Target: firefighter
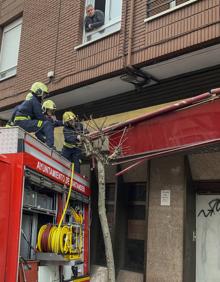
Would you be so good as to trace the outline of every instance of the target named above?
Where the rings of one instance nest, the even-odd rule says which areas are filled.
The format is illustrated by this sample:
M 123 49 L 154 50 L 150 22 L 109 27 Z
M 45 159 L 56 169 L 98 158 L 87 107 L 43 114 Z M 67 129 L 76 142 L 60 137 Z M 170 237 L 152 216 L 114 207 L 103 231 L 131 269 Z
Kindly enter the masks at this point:
M 9 119 L 6 125 L 7 128 L 14 126 L 14 118 L 15 118 L 18 107 L 19 106 L 16 106 L 13 111 L 12 114 L 11 118 Z M 25 100 L 30 100 L 33 96 L 31 92 L 29 92 L 26 96 Z
M 45 119 L 51 123 L 53 127 L 53 130 L 56 127 L 63 126 L 63 122 L 57 119 L 55 115 L 56 106 L 54 102 L 51 100 L 46 100 L 48 101 L 44 101 L 42 105 L 42 111 L 44 115 Z M 38 132 L 38 137 L 41 141 L 45 142 L 46 141 L 43 132 Z
M 54 132 L 52 123 L 47 120 L 44 116 L 42 109 L 41 103 L 44 96 L 48 93 L 48 89 L 46 85 L 41 82 L 36 82 L 31 86 L 30 93 L 33 95 L 30 97 L 17 107 L 14 119 L 14 125 L 22 128 L 28 132 L 35 132 L 36 137 L 43 141 L 42 136 L 45 136 L 46 143 L 49 147 L 53 148 L 54 144 Z
M 73 162 L 75 167 L 75 171 L 79 173 L 80 173 L 80 165 L 81 149 L 79 148 L 80 138 L 80 134 L 83 130 L 83 127 L 81 123 L 76 120 L 76 115 L 72 112 L 65 112 L 63 115 L 63 119 L 64 127 L 63 131 L 64 135 L 64 143 L 62 151 L 62 155 L 71 162 Z
M 64 126 L 63 125 L 63 121 L 57 120 L 56 115 L 55 117 L 56 105 L 52 100 L 47 100 L 46 102 L 45 100 L 42 106 L 42 110 L 44 115 L 47 120 L 51 122 L 54 127 Z
M 30 91 L 26 96 L 25 100 L 29 100 L 32 99 L 33 95 Z

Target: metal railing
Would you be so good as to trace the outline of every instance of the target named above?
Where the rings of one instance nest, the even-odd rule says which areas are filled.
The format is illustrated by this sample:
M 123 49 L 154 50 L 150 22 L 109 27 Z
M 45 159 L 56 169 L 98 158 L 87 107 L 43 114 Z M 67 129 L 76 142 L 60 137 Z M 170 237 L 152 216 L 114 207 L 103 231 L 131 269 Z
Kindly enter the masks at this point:
M 150 17 L 164 11 L 174 7 L 178 5 L 178 1 L 176 0 L 147 0 L 147 17 Z M 186 3 L 189 0 L 185 0 Z

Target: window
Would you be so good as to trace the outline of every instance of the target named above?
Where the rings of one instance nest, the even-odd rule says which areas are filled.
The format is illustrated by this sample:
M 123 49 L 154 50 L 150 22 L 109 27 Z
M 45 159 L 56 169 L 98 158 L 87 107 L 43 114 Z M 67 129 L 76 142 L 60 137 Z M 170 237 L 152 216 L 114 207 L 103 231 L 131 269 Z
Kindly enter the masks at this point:
M 147 17 L 153 17 L 156 15 L 158 16 L 163 14 L 167 11 L 168 12 L 182 7 L 186 5 L 198 1 L 196 0 L 148 0 L 147 3 Z
M 95 40 L 108 35 L 117 31 L 120 30 L 121 26 L 121 18 L 122 0 L 86 0 L 86 4 L 85 7 L 90 4 L 92 4 L 95 8 L 96 9 L 101 10 L 104 12 L 105 16 L 105 21 L 104 25 L 97 29 L 91 32 L 85 32 L 85 28 L 84 31 L 83 42 L 85 43 L 86 42 Z
M 144 254 L 146 234 L 146 216 L 147 218 L 146 209 L 147 187 L 145 182 L 134 182 L 124 183 L 117 184 L 109 182 L 106 186 L 106 209 L 107 217 L 113 241 L 113 247 L 115 259 L 115 266 L 117 270 L 121 269 L 126 270 L 143 273 L 145 260 Z M 97 219 L 98 213 L 95 217 L 93 209 L 93 230 L 95 230 L 95 239 L 92 244 L 93 249 L 92 254 L 93 258 L 91 263 L 99 265 L 106 265 L 103 237 L 100 224 L 94 224 Z
M 145 241 L 143 240 L 128 239 L 126 243 L 125 254 L 125 269 L 136 272 L 144 272 L 144 245 Z
M 22 222 L 20 248 L 20 256 L 26 259 L 35 259 L 35 253 L 32 247 L 36 245 L 37 239 L 37 235 L 38 231 L 42 225 L 49 223 L 47 222 L 55 223 L 55 219 L 57 212 L 57 198 L 55 194 L 49 189 L 44 185 L 44 180 L 40 176 L 33 174 L 28 174 L 28 176 L 25 180 L 24 194 L 23 201 L 23 209 Z M 33 179 L 34 179 L 38 184 L 37 186 Z
M 145 243 L 146 221 L 145 223 L 146 215 L 146 183 L 126 183 L 127 199 L 126 203 L 127 209 L 127 233 L 125 238 L 125 242 L 124 266 L 123 268 L 131 271 L 140 272 L 144 272 L 144 247 Z
M 22 23 L 22 19 L 19 19 L 4 27 L 3 30 L 1 46 L 0 53 L 0 81 L 15 75 L 17 66 L 19 49 L 20 41 L 21 29 Z

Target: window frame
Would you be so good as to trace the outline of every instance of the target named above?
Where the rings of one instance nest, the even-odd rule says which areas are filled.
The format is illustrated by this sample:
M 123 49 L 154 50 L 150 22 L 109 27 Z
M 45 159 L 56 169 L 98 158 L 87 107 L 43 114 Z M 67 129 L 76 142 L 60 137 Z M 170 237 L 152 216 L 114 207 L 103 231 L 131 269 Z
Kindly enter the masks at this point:
M 125 235 L 125 244 L 123 264 L 121 267 L 122 270 L 125 270 L 143 274 L 145 270 L 145 262 L 144 264 L 145 256 L 144 251 L 146 247 L 147 241 L 146 237 L 143 241 L 143 239 L 132 238 L 128 232 L 129 232 L 129 230 L 128 225 L 132 223 L 133 222 L 142 222 L 145 226 L 146 230 L 148 230 L 147 221 L 148 215 L 147 211 L 148 199 L 148 182 L 146 181 L 128 181 L 130 182 L 125 182 L 123 183 L 123 187 L 126 191 L 126 198 L 125 202 L 126 206 L 126 219 L 127 231 Z M 143 253 L 142 253 L 144 257 L 142 265 L 135 264 L 131 261 L 128 260 L 129 247 L 128 246 L 129 242 L 131 243 L 135 243 L 144 244 L 144 248 L 142 249 Z M 140 207 L 144 208 L 145 211 L 144 218 L 139 218 L 139 216 L 135 216 L 138 214 L 134 214 L 133 213 L 134 217 L 130 217 L 129 215 L 129 211 L 130 207 L 137 208 L 135 207 Z M 143 190 L 142 194 L 139 190 Z M 129 193 L 134 192 L 134 195 Z
M 90 44 L 96 41 L 108 36 L 121 30 L 121 23 L 122 9 L 122 5 L 123 1 L 121 1 L 121 12 L 120 17 L 115 18 L 106 22 L 107 15 L 110 18 L 111 0 L 106 0 L 105 11 L 105 24 L 95 30 L 90 32 L 85 32 L 84 21 L 83 19 L 83 29 L 82 44 L 79 45 L 73 48 L 76 50 L 82 47 Z M 85 3 L 84 16 L 84 20 L 86 16 L 86 9 L 87 5 L 91 4 L 95 7 L 95 0 L 86 0 Z M 86 38 L 91 37 L 94 35 L 97 35 L 97 37 L 93 39 L 89 40 Z M 108 29 L 108 31 L 104 30 Z
M 172 0 L 174 1 L 170 2 L 170 8 L 167 9 L 162 12 L 159 13 L 152 16 L 147 17 L 144 21 L 146 23 L 158 18 L 162 16 L 177 10 L 189 5 L 190 5 L 200 0 L 189 0 L 181 4 L 176 4 L 176 0 Z M 175 6 L 174 4 L 175 1 Z
M 18 19 L 3 27 L 2 28 L 2 32 L 0 48 L 0 82 L 16 75 L 17 74 L 17 70 L 18 58 L 16 64 L 9 68 L 5 69 L 1 69 L 2 51 L 4 47 L 5 43 L 5 39 L 6 33 L 15 28 L 19 26 L 23 27 L 22 26 L 23 18 L 22 17 L 18 18 Z M 20 33 L 18 45 L 20 48 L 21 31 Z M 19 47 L 18 49 L 18 56 L 19 54 Z M 4 74 L 6 75 L 3 75 Z

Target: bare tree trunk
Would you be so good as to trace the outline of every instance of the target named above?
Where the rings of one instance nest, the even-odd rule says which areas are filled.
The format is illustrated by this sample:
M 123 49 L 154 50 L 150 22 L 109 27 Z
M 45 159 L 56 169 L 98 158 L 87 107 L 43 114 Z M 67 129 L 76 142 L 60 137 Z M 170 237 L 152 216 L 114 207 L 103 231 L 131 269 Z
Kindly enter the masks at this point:
M 105 171 L 103 163 L 99 160 L 97 160 L 98 166 L 98 173 L 99 193 L 98 206 L 99 216 L 101 224 L 103 236 L 104 240 L 106 257 L 108 272 L 108 281 L 111 282 L 115 282 L 115 270 L 113 253 L 112 244 L 109 228 L 107 220 L 105 204 Z

